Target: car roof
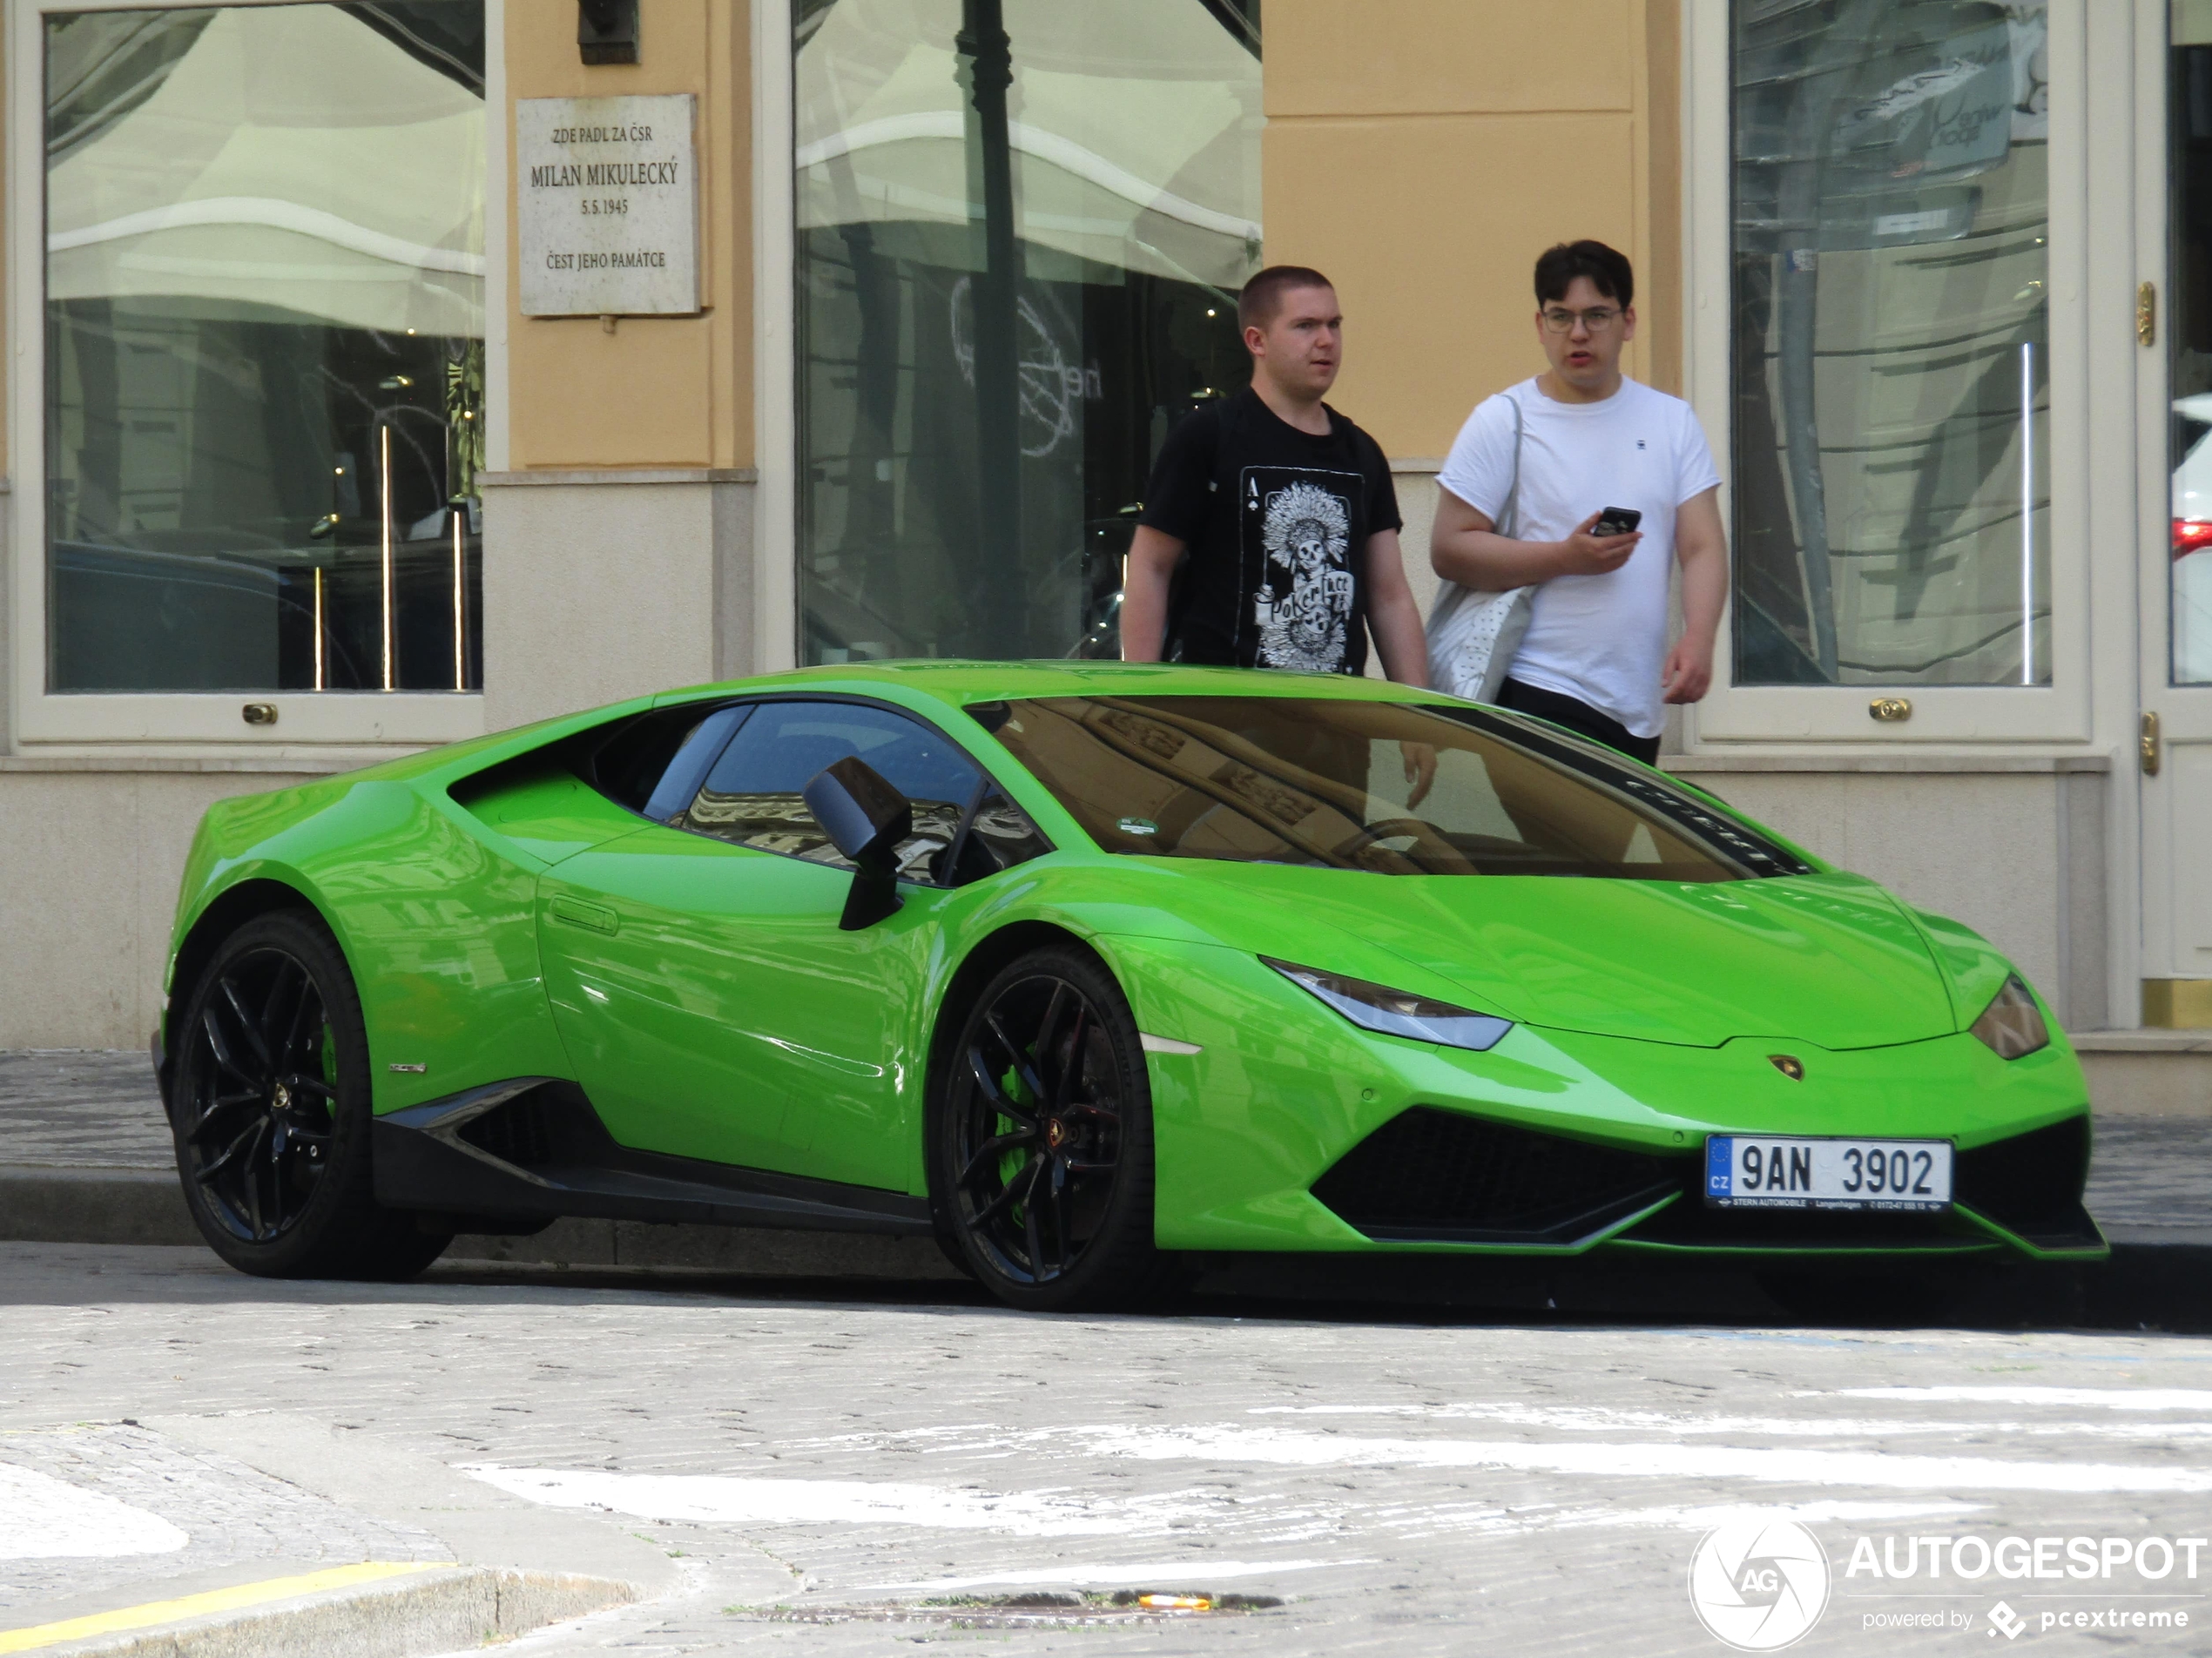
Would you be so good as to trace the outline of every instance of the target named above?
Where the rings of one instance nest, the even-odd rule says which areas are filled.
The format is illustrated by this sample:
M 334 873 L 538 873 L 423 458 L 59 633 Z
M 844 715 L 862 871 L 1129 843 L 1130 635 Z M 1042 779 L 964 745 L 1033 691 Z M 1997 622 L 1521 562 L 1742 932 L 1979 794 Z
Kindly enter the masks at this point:
M 1434 691 L 1381 680 L 1335 674 L 1302 674 L 1185 664 L 1051 660 L 1022 662 L 941 659 L 826 664 L 667 692 L 665 700 L 687 700 L 702 696 L 763 691 L 835 690 L 853 692 L 894 685 L 959 706 L 981 702 L 1045 697 L 1186 695 L 1326 698 L 1331 699 L 1406 702 L 1453 700 Z

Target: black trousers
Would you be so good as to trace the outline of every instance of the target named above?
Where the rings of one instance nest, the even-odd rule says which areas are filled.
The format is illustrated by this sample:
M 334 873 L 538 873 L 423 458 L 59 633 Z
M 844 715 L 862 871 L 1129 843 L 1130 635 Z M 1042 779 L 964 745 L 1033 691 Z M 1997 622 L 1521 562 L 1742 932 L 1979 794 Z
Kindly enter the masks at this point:
M 1622 724 L 1582 701 L 1554 691 L 1526 684 L 1509 677 L 1503 682 L 1497 697 L 1497 705 L 1548 721 L 1610 747 L 1645 765 L 1655 765 L 1661 745 L 1658 738 L 1643 738 L 1632 735 Z

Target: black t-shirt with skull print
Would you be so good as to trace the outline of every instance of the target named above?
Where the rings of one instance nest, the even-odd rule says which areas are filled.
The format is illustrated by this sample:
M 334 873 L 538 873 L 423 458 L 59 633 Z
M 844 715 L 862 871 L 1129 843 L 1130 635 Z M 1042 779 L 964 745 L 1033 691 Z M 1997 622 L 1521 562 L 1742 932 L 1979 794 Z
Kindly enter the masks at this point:
M 1170 432 L 1154 463 L 1139 522 L 1185 543 L 1189 550 L 1171 588 L 1163 656 L 1170 660 L 1305 671 L 1362 674 L 1367 657 L 1366 544 L 1372 535 L 1401 526 L 1389 468 L 1376 441 L 1333 408 L 1326 437 L 1303 432 L 1279 419 L 1251 389 L 1195 410 Z

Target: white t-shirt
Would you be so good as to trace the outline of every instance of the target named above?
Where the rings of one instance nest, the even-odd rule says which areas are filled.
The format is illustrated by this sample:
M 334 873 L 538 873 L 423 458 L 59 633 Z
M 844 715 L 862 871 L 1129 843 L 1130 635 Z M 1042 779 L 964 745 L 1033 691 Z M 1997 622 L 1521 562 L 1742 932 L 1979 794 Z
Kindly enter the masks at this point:
M 1696 416 L 1687 402 L 1628 379 L 1608 400 L 1570 404 L 1547 397 L 1533 378 L 1484 401 L 1468 416 L 1438 477 L 1440 486 L 1495 522 L 1504 510 L 1514 480 L 1514 401 L 1523 412 L 1515 538 L 1542 542 L 1563 541 L 1583 520 L 1607 506 L 1639 509 L 1642 538 L 1627 563 L 1609 574 L 1557 576 L 1538 587 L 1527 632 L 1508 671 L 1521 683 L 1578 698 L 1609 716 L 1638 738 L 1657 737 L 1663 726 L 1662 685 L 1676 509 L 1720 482 L 1712 456 Z

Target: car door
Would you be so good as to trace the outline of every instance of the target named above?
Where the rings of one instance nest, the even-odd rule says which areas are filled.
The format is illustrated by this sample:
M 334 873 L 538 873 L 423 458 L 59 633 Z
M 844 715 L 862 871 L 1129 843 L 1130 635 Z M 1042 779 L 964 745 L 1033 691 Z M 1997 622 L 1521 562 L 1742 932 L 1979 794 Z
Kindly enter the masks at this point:
M 687 743 L 646 808 L 666 819 L 570 859 L 542 878 L 537 916 L 555 1015 L 582 1083 L 616 1140 L 636 1148 L 893 1190 L 908 1185 L 917 1135 L 903 1119 L 908 1097 L 919 1097 L 920 1017 L 929 954 L 947 900 L 953 842 L 984 780 L 974 762 L 941 734 L 907 714 L 861 700 L 788 697 L 734 705 L 720 716 L 732 725 L 708 763 Z M 799 791 L 826 765 L 857 754 L 914 802 L 914 832 L 900 849 L 902 907 L 885 921 L 853 933 L 838 927 L 853 873 L 804 805 Z

